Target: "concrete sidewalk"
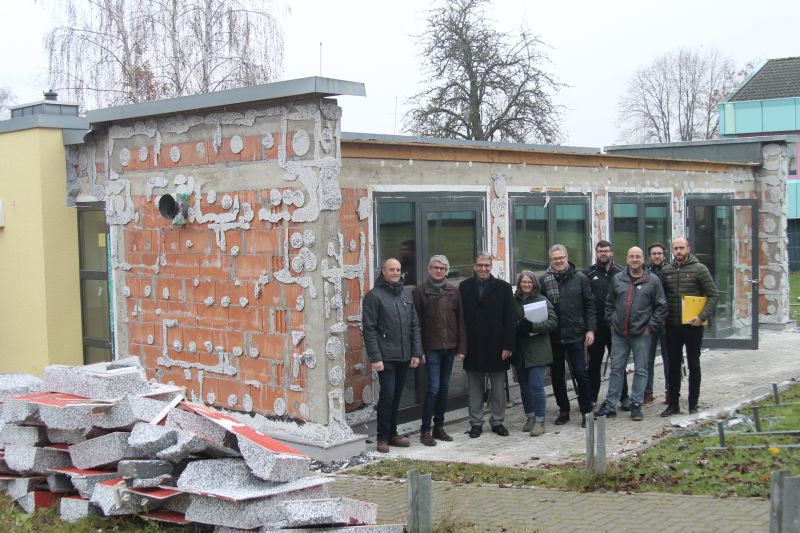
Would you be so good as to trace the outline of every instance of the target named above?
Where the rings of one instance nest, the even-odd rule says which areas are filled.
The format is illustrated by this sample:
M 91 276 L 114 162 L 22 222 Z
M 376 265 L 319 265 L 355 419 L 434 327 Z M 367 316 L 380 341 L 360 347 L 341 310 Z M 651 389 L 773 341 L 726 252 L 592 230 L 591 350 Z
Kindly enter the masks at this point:
M 467 520 L 486 530 L 495 530 L 503 526 L 522 531 L 624 531 L 765 531 L 769 525 L 769 502 L 756 499 L 733 499 L 655 494 L 584 494 L 541 489 L 505 489 L 483 486 L 459 486 L 438 482 L 434 491 L 434 511 L 437 518 L 450 513 L 460 521 Z M 463 420 L 447 425 L 447 430 L 454 438 L 454 442 L 440 442 L 435 448 L 420 445 L 417 433 L 411 434 L 411 448 L 392 448 L 390 454 L 375 454 L 376 460 L 387 457 L 479 463 L 526 468 L 584 458 L 585 440 L 576 401 L 572 402 L 572 421 L 563 427 L 552 424 L 558 410 L 551 395 L 548 399 L 547 433 L 534 439 L 521 431 L 525 418 L 521 406 L 509 408 L 506 414 L 506 426 L 511 432 L 510 437 L 500 437 L 488 431 L 488 420 L 482 437 L 471 439 L 464 433 L 469 425 Z M 800 330 L 779 332 L 760 331 L 760 350 L 739 350 L 717 349 L 704 351 L 701 360 L 703 375 L 699 417 L 713 417 L 720 411 L 769 393 L 773 382 L 782 383 L 800 377 Z M 622 411 L 607 423 L 607 450 L 611 459 L 649 444 L 655 439 L 668 434 L 673 426 L 691 424 L 699 415 L 686 415 L 665 419 L 658 416 L 663 408 L 663 371 L 656 366 L 655 391 L 662 391 L 654 404 L 645 407 L 645 421 L 634 422 Z M 385 521 L 402 520 L 405 512 L 405 485 L 401 482 L 340 477 L 340 481 L 331 485 L 332 493 L 376 501 L 379 505 L 379 518 Z M 681 409 L 686 412 L 686 379 L 683 380 Z M 605 383 L 598 400 L 604 399 Z

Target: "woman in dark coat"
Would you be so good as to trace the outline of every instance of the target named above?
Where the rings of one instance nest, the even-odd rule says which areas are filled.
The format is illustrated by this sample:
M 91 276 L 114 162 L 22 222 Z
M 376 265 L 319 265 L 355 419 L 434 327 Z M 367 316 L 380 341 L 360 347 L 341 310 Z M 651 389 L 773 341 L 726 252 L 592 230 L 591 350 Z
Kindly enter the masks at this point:
M 521 395 L 527 420 L 522 430 L 535 437 L 543 434 L 546 406 L 546 395 L 544 387 L 544 380 L 547 368 L 552 362 L 552 350 L 548 333 L 557 327 L 558 321 L 553 305 L 541 293 L 534 274 L 530 271 L 524 271 L 518 275 L 515 299 L 518 320 L 517 327 L 517 342 L 512 357 L 519 381 Z M 524 305 L 544 301 L 547 308 L 547 320 L 532 322 L 525 318 Z

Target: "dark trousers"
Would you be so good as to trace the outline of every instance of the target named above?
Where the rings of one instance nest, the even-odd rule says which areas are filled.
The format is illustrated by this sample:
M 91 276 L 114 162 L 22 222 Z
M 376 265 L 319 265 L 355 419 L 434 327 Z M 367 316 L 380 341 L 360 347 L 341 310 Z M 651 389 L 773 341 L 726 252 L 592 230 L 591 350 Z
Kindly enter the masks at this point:
M 597 403 L 601 383 L 602 373 L 602 363 L 606 350 L 611 353 L 612 339 L 610 328 L 598 325 L 593 344 L 588 347 L 588 373 L 591 391 L 591 398 L 593 403 Z M 627 378 L 627 373 L 623 373 L 623 386 L 620 400 L 626 400 L 629 396 Z
M 449 388 L 449 384 L 456 352 L 456 348 L 440 350 L 426 350 L 426 363 L 425 367 L 427 379 L 426 395 L 424 400 L 421 427 L 421 432 L 431 432 L 431 417 L 433 417 L 433 426 L 442 427 L 444 423 L 444 418 Z
M 669 402 L 672 407 L 678 407 L 681 387 L 682 373 L 681 365 L 683 357 L 683 349 L 685 345 L 689 374 L 689 408 L 695 408 L 698 402 L 701 382 L 700 357 L 704 328 L 686 325 L 674 326 L 667 325 L 666 332 L 667 349 L 669 362 Z
M 386 442 L 392 437 L 397 435 L 397 414 L 409 364 L 408 362 L 384 362 L 384 370 L 378 373 L 379 382 L 381 387 L 377 409 L 377 441 Z
M 582 341 L 565 344 L 551 344 L 553 353 L 553 362 L 551 366 L 551 377 L 553 392 L 561 412 L 570 412 L 569 398 L 567 393 L 565 365 L 568 357 L 571 364 L 571 372 L 577 383 L 578 389 L 578 400 L 580 412 L 584 414 L 591 411 L 591 391 L 585 357 L 585 347 Z

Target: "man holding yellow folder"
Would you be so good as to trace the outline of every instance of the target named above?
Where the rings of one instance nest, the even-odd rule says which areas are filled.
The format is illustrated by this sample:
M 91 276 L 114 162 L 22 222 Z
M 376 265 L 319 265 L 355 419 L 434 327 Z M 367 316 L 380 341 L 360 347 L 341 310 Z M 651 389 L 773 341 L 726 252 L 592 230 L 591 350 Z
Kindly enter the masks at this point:
M 672 240 L 672 249 L 673 261 L 662 268 L 662 280 L 668 307 L 666 330 L 667 348 L 669 364 L 669 405 L 661 414 L 662 418 L 681 413 L 679 403 L 682 376 L 681 365 L 685 345 L 689 372 L 689 395 L 688 404 L 690 413 L 697 413 L 701 379 L 700 356 L 703 334 L 703 327 L 714 314 L 718 300 L 718 292 L 708 268 L 693 255 L 687 239 L 679 237 Z

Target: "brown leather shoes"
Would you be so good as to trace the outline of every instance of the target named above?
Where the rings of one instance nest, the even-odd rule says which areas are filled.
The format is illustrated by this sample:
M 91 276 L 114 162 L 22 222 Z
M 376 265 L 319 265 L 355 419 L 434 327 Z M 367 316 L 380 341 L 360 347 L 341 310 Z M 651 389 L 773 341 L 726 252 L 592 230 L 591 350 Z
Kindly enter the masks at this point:
M 436 440 L 432 436 L 430 432 L 421 432 L 420 435 L 420 441 L 423 445 L 428 446 L 434 446 L 437 444 Z
M 644 399 L 644 404 L 652 404 L 654 401 L 654 396 L 652 392 L 653 391 L 645 391 L 643 401 Z
M 398 435 L 393 435 L 395 436 L 390 437 L 388 443 L 389 445 L 397 447 L 409 447 L 411 442 L 407 439 L 403 438 Z
M 381 453 L 389 453 L 389 446 L 388 442 L 386 442 L 378 441 L 377 445 L 376 450 Z
M 450 435 L 446 433 L 443 427 L 438 427 L 434 426 L 432 434 L 433 438 L 439 440 L 449 442 L 454 440 Z

